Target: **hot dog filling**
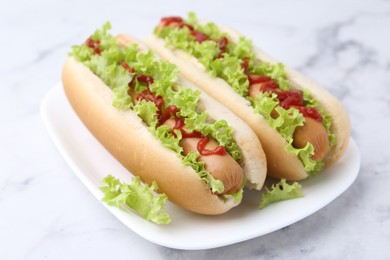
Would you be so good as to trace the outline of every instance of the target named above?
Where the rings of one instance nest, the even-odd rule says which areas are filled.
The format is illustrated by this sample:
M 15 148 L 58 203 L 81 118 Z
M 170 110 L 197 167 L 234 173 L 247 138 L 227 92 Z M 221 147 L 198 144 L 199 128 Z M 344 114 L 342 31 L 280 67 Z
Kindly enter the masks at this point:
M 301 90 L 281 90 L 273 79 L 269 77 L 257 74 L 250 74 L 248 68 L 249 58 L 244 58 L 242 64 L 243 70 L 249 81 L 249 89 L 248 94 L 252 99 L 256 99 L 259 92 L 271 94 L 275 94 L 280 106 L 281 107 L 286 110 L 293 108 L 298 110 L 305 118 L 305 122 L 303 126 L 297 126 L 294 131 L 293 136 L 293 141 L 292 145 L 296 148 L 303 149 L 309 142 L 314 148 L 314 153 L 310 158 L 316 161 L 321 161 L 327 156 L 330 146 L 328 134 L 324 126 L 322 125 L 323 119 L 317 109 L 313 107 L 307 107 L 304 102 L 303 93 Z M 279 113 L 274 110 L 271 114 L 272 118 L 276 120 L 279 116 Z
M 241 153 L 233 138 L 233 129 L 224 121 L 214 121 L 209 118 L 206 111 L 201 112 L 197 111 L 197 103 L 201 92 L 183 88 L 177 84 L 177 67 L 167 62 L 160 61 L 150 52 L 140 52 L 136 44 L 126 47 L 119 47 L 114 36 L 108 35 L 109 24 L 105 24 L 104 29 L 96 31 L 82 46 L 74 46 L 71 55 L 86 65 L 112 89 L 114 96 L 113 105 L 120 109 L 131 109 L 141 117 L 148 128 L 165 146 L 175 151 L 184 164 L 190 166 L 198 173 L 199 177 L 207 183 L 212 191 L 219 195 L 231 195 L 239 197 L 242 191 L 244 175 L 241 167 L 238 162 L 241 158 Z
M 150 85 L 153 84 L 154 80 L 151 76 L 147 76 L 142 74 L 136 74 L 129 83 L 129 94 L 135 102 L 142 100 L 150 101 L 154 103 L 157 108 L 158 125 L 166 125 L 170 127 L 171 134 L 175 137 L 180 133 L 181 139 L 179 143 L 182 148 L 183 146 L 183 155 L 187 155 L 191 152 L 198 151 L 200 155 L 199 160 L 205 163 L 205 167 L 213 176 L 215 178 L 222 181 L 224 186 L 224 191 L 217 194 L 232 194 L 236 193 L 241 189 L 243 182 L 243 172 L 240 166 L 234 160 L 231 156 L 227 154 L 225 147 L 218 145 L 216 141 L 213 138 L 198 131 L 186 131 L 185 119 L 179 115 L 180 110 L 177 106 L 173 105 L 164 106 L 165 102 L 163 96 L 158 96 L 150 89 Z M 136 94 L 134 90 L 135 80 L 146 85 L 147 89 Z M 227 169 L 225 165 L 221 164 L 218 165 L 218 162 L 228 163 L 233 169 Z M 121 65 L 123 66 L 129 71 L 128 67 L 122 61 Z
M 310 174 L 317 173 L 323 166 L 323 161 L 327 156 L 334 141 L 334 135 L 331 131 L 331 116 L 326 114 L 322 109 L 318 107 L 317 102 L 306 89 L 304 91 L 291 89 L 283 65 L 279 64 L 274 65 L 256 60 L 251 42 L 243 37 L 236 43 L 231 42 L 227 34 L 220 32 L 216 25 L 212 23 L 201 25 L 197 20 L 194 14 L 190 14 L 187 20 L 177 17 L 170 17 L 162 18 L 154 33 L 165 40 L 166 44 L 183 50 L 196 57 L 205 67 L 208 72 L 227 81 L 236 92 L 250 101 L 256 113 L 260 113 L 267 120 L 269 124 L 279 132 L 287 142 L 286 150 L 296 154 L 301 159 L 306 171 Z
M 142 74 L 138 74 L 133 77 L 132 81 L 129 82 L 129 95 L 132 96 L 135 101 L 144 100 L 153 102 L 156 105 L 157 109 L 158 124 L 162 125 L 166 123 L 169 119 L 173 119 L 173 124 L 166 124 L 171 127 L 171 132 L 173 136 L 177 137 L 176 130 L 180 132 L 182 139 L 191 138 L 195 138 L 200 139 L 196 147 L 201 156 L 207 156 L 215 154 L 220 155 L 226 155 L 226 149 L 222 146 L 217 146 L 214 150 L 209 150 L 205 148 L 210 138 L 197 131 L 187 132 L 185 128 L 184 118 L 179 116 L 178 114 L 180 111 L 178 107 L 174 105 L 170 105 L 164 108 L 164 99 L 160 96 L 158 96 L 150 90 L 150 86 L 153 82 L 153 78 Z M 135 84 L 135 80 L 143 83 L 147 85 L 147 89 L 137 94 L 132 91 Z

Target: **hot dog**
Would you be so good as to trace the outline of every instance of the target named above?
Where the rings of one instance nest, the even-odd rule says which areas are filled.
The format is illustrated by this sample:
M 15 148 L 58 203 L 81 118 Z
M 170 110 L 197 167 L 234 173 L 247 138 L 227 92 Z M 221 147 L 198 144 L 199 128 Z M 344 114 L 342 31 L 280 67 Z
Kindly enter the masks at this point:
M 133 174 L 139 176 L 142 180 L 150 185 L 155 181 L 158 185 L 158 192 L 166 194 L 169 200 L 186 209 L 200 214 L 213 215 L 222 214 L 240 203 L 244 185 L 251 188 L 262 189 L 266 173 L 266 161 L 261 145 L 253 131 L 241 120 L 189 82 L 178 76 L 177 66 L 161 60 L 131 36 L 122 35 L 115 37 L 109 34 L 110 24 L 107 23 L 79 46 L 74 46 L 63 68 L 62 79 L 66 95 L 75 112 L 88 129 L 115 158 Z
M 163 57 L 179 66 L 181 70 L 181 74 L 196 84 L 214 98 L 228 107 L 242 119 L 248 123 L 256 133 L 260 140 L 267 157 L 268 176 L 290 180 L 300 180 L 316 174 L 322 169 L 336 162 L 342 155 L 348 146 L 350 131 L 350 122 L 347 112 L 340 102 L 327 91 L 298 72 L 285 66 L 258 49 L 253 47 L 252 42 L 233 30 L 218 26 L 213 23 L 199 22 L 192 12 L 186 20 L 180 17 L 166 17 L 162 19 L 152 34 L 145 41 L 148 45 Z

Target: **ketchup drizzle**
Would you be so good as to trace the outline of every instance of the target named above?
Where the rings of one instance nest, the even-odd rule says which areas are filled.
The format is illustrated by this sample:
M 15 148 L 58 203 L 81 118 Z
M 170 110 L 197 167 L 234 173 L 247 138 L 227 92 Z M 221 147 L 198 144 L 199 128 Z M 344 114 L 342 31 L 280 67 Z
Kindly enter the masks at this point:
M 161 19 L 160 25 L 163 27 L 172 26 L 176 26 L 181 29 L 186 27 L 198 43 L 202 43 L 203 41 L 210 40 L 215 41 L 219 46 L 220 52 L 218 56 L 217 54 L 217 58 L 222 58 L 224 53 L 226 52 L 226 48 L 228 44 L 228 40 L 226 37 L 222 37 L 218 39 L 210 39 L 205 33 L 198 31 L 196 31 L 192 25 L 185 23 L 181 17 L 172 16 L 170 17 L 165 17 Z
M 120 64 L 123 68 L 124 68 L 130 73 L 134 73 L 135 71 L 135 69 L 134 68 L 130 68 L 130 67 L 125 61 L 121 61 Z
M 226 155 L 226 149 L 222 146 L 218 146 L 213 150 L 209 150 L 205 148 L 209 141 L 208 137 L 203 135 L 197 131 L 188 132 L 184 130 L 185 123 L 183 118 L 178 115 L 179 109 L 176 105 L 169 105 L 163 110 L 164 102 L 165 104 L 163 97 L 157 95 L 150 90 L 150 86 L 154 81 L 151 76 L 147 76 L 143 74 L 136 74 L 133 78 L 129 83 L 129 87 L 134 87 L 136 80 L 147 85 L 147 89 L 137 94 L 135 98 L 137 100 L 144 100 L 151 101 L 155 103 L 158 109 L 158 124 L 161 125 L 165 123 L 169 119 L 173 118 L 175 121 L 175 125 L 172 127 L 171 132 L 173 136 L 177 137 L 175 130 L 181 131 L 182 139 L 189 138 L 201 138 L 197 145 L 197 149 L 201 156 L 217 155 Z
M 169 17 L 165 17 L 161 19 L 161 24 L 162 22 L 163 26 L 168 26 L 172 23 L 183 23 L 183 19 L 180 17 L 175 16 L 171 16 Z
M 213 150 L 209 150 L 205 149 L 205 147 L 209 141 L 209 138 L 206 136 L 204 136 L 198 143 L 197 148 L 200 154 L 204 156 L 213 155 L 213 154 L 224 155 L 226 154 L 226 150 L 223 146 L 219 146 L 217 147 Z
M 249 74 L 249 57 L 244 57 L 241 66 L 248 79 L 250 87 L 251 86 L 256 84 L 260 84 L 259 88 L 261 92 L 275 93 L 279 101 L 279 105 L 283 108 L 287 110 L 292 107 L 297 109 L 303 116 L 312 118 L 321 123 L 323 119 L 318 110 L 312 107 L 304 107 L 303 92 L 300 90 L 281 90 L 275 81 L 269 77 L 265 76 Z
M 94 40 L 90 37 L 86 40 L 85 44 L 90 48 L 93 49 L 94 53 L 94 54 L 101 55 L 101 50 L 99 49 L 100 41 L 101 40 Z

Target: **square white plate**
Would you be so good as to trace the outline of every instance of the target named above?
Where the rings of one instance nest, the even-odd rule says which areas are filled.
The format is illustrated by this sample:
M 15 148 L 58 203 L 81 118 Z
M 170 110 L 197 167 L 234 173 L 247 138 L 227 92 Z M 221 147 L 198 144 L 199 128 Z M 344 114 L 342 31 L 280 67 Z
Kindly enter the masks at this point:
M 328 204 L 335 199 L 351 185 L 357 176 L 360 168 L 360 155 L 355 142 L 351 139 L 350 144 L 345 154 L 339 162 L 317 175 L 302 182 L 304 198 L 296 199 L 272 204 L 261 210 L 257 209 L 260 197 L 260 192 L 252 191 L 245 191 L 243 200 L 241 204 L 224 215 L 218 216 L 204 216 L 191 213 L 184 210 L 169 202 L 166 208 L 172 219 L 170 225 L 158 225 L 147 221 L 132 212 L 125 212 L 102 203 L 107 209 L 135 233 L 152 242 L 167 247 L 191 250 L 215 248 L 243 241 L 275 231 L 298 221 L 312 214 Z M 72 109 L 66 98 L 61 83 L 48 93 L 41 104 L 41 114 L 50 135 L 62 155 L 71 168 L 94 196 L 100 201 L 103 195 L 99 188 L 101 180 L 108 174 L 112 174 L 126 182 L 131 182 L 132 175 L 118 162 L 114 159 L 83 125 Z

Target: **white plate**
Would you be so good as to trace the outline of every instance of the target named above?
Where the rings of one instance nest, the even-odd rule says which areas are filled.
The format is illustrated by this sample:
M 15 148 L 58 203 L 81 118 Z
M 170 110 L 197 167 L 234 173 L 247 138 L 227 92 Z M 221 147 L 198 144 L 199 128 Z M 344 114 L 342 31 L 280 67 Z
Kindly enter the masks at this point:
M 102 203 L 106 208 L 129 228 L 142 237 L 154 243 L 167 247 L 190 250 L 215 248 L 243 241 L 275 231 L 298 221 L 317 211 L 335 199 L 351 185 L 359 172 L 360 162 L 360 156 L 355 142 L 351 139 L 350 144 L 344 156 L 340 161 L 317 176 L 301 182 L 303 186 L 304 198 L 296 199 L 272 204 L 262 210 L 257 209 L 260 193 L 246 190 L 242 204 L 222 216 L 204 216 L 191 213 L 184 210 L 171 203 L 167 202 L 167 210 L 173 220 L 169 225 L 158 225 L 147 221 L 132 212 L 128 213 Z M 49 92 L 42 102 L 41 107 L 41 114 L 50 135 L 68 164 L 93 195 L 100 201 L 103 195 L 99 189 L 100 182 L 109 172 L 127 183 L 131 181 L 131 174 L 115 160 L 89 132 L 74 113 L 64 94 L 61 83 Z

